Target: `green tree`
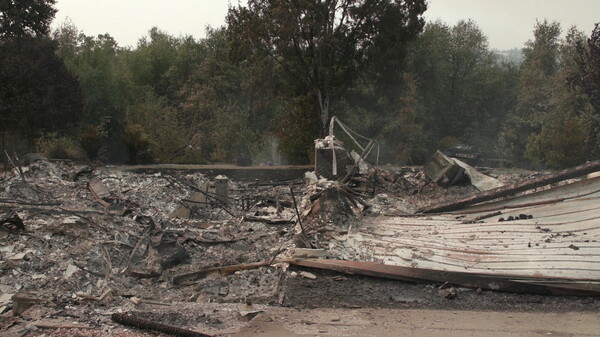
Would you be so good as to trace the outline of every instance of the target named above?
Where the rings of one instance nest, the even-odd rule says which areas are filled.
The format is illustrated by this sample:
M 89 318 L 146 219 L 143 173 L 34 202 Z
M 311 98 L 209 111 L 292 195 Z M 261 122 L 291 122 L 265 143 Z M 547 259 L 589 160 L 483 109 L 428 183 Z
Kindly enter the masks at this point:
M 232 162 L 241 154 L 257 158 L 261 151 L 266 138 L 273 134 L 279 124 L 273 120 L 279 100 L 279 78 L 273 74 L 278 72 L 269 60 L 261 59 L 236 63 L 223 56 L 231 53 L 231 42 L 227 37 L 225 29 L 207 29 L 207 38 L 201 41 L 203 56 L 189 79 L 179 93 L 184 101 L 180 106 L 180 115 L 184 125 L 191 126 L 192 138 L 192 147 L 200 149 L 206 157 L 217 161 Z
M 135 84 L 145 86 L 151 86 L 157 96 L 167 96 L 169 87 L 169 82 L 168 73 L 172 66 L 177 54 L 177 39 L 161 31 L 157 27 L 153 27 L 149 33 L 149 37 L 144 37 L 139 40 L 137 48 L 128 55 L 128 66 Z
M 46 36 L 49 32 L 50 24 L 57 10 L 53 7 L 57 0 L 4 0 L 0 2 L 0 39 L 7 39 L 40 36 Z
M 416 128 L 421 128 L 419 141 L 412 141 L 417 146 L 412 146 L 412 159 L 418 162 L 428 159 L 440 144 L 440 140 L 450 137 L 458 141 L 474 145 L 485 152 L 494 152 L 498 131 L 497 125 L 503 123 L 506 114 L 514 103 L 514 86 L 516 82 L 516 67 L 508 63 L 500 62 L 489 50 L 486 36 L 473 21 L 461 21 L 453 26 L 438 21 L 427 23 L 424 31 L 410 46 L 406 71 L 415 83 L 415 90 L 403 90 L 402 101 L 393 101 L 388 111 L 393 111 L 393 106 L 404 106 L 407 102 L 411 102 L 414 117 L 411 119 Z M 416 96 L 408 101 L 408 95 Z
M 550 112 L 556 102 L 552 98 L 555 94 L 557 72 L 559 68 L 560 42 L 561 26 L 556 22 L 544 21 L 536 23 L 534 30 L 534 39 L 527 42 L 523 51 L 524 59 L 519 72 L 518 95 L 515 107 L 510 113 L 504 125 L 499 140 L 499 144 L 504 156 L 516 162 L 525 161 L 527 157 L 526 150 L 528 136 L 541 130 L 541 122 Z
M 424 22 L 420 15 L 426 10 L 426 3 L 422 0 L 378 0 L 374 1 L 360 0 L 249 0 L 247 6 L 230 7 L 227 19 L 229 35 L 236 49 L 233 54 L 239 59 L 243 59 L 246 54 L 264 55 L 280 65 L 290 82 L 301 83 L 304 87 L 304 92 L 311 92 L 317 104 L 317 120 L 322 135 L 326 134 L 332 100 L 351 84 L 358 75 L 359 70 L 371 65 L 383 76 L 396 59 L 402 60 L 406 42 L 415 37 L 422 29 Z M 383 56 L 388 62 L 374 62 Z
M 21 38 L 0 43 L 0 109 L 0 130 L 5 131 L 13 129 L 23 131 L 29 135 L 34 136 L 40 131 L 66 131 L 73 127 L 81 117 L 82 103 L 81 93 L 76 78 L 71 75 L 60 58 L 56 56 L 54 47 L 47 38 Z
M 104 116 L 111 116 L 115 121 L 124 119 L 131 86 L 123 58 L 128 51 L 120 48 L 114 38 L 108 34 L 99 35 L 95 37 L 87 36 L 78 30 L 71 22 L 67 21 L 61 25 L 52 34 L 54 40 L 58 45 L 57 54 L 62 57 L 69 70 L 77 76 L 83 93 L 84 101 L 83 121 L 88 124 L 97 125 L 103 120 Z
M 551 94 L 548 100 L 549 109 L 542 115 L 537 116 L 540 129 L 535 131 L 528 136 L 526 151 L 528 159 L 544 164 L 552 168 L 564 168 L 576 165 L 598 157 L 599 126 L 590 116 L 595 116 L 588 96 L 579 88 L 568 85 L 569 79 L 581 77 L 581 70 L 577 64 L 577 46 L 581 45 L 585 40 L 584 34 L 573 27 L 567 31 L 565 39 L 560 42 L 556 73 L 552 77 L 552 82 L 549 87 Z
M 595 113 L 588 116 L 600 124 L 600 23 L 597 23 L 589 38 L 585 41 L 578 41 L 576 48 L 576 53 L 574 57 L 576 63 L 579 71 L 568 79 L 571 85 L 582 90 L 586 94 L 594 108 Z
M 8 0 L 0 2 L 0 63 L 0 127 L 1 131 L 12 130 L 24 131 L 28 136 L 33 136 L 43 131 L 51 132 L 68 130 L 80 117 L 81 107 L 81 95 L 77 81 L 68 71 L 63 62 L 55 53 L 55 47 L 47 37 L 50 23 L 56 11 L 53 7 L 55 0 L 26 0 L 16 1 Z
M 107 131 L 103 122 L 105 115 L 112 118 L 110 136 L 112 137 L 111 152 L 112 160 L 121 161 L 128 161 L 132 163 L 154 160 L 165 162 L 176 162 L 185 157 L 185 143 L 188 130 L 180 125 L 177 110 L 169 104 L 167 92 L 157 89 L 161 87 L 168 88 L 168 76 L 170 65 L 165 70 L 157 65 L 164 61 L 153 61 L 149 54 L 157 54 L 153 48 L 160 50 L 160 43 L 149 45 L 143 43 L 144 37 L 136 50 L 121 49 L 114 39 L 107 34 L 94 37 L 86 36 L 68 21 L 52 34 L 59 45 L 58 54 L 62 56 L 72 72 L 77 75 L 82 86 L 85 106 L 81 138 L 81 142 L 92 160 L 98 151 L 98 136 L 94 130 Z M 177 41 L 153 28 L 150 34 L 161 35 L 154 40 Z M 166 58 L 176 57 L 177 49 L 170 53 L 166 54 Z M 101 141 L 101 146 L 106 144 L 106 133 Z M 152 69 L 156 69 L 157 76 L 153 75 Z M 142 62 L 148 56 L 149 62 Z M 154 62 L 155 66 L 147 67 Z

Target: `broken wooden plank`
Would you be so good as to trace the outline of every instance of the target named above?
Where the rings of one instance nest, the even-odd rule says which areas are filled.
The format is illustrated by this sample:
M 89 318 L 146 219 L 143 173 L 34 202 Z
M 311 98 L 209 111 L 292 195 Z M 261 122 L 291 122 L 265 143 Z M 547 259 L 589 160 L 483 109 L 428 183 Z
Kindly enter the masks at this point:
M 291 264 L 313 268 L 331 270 L 351 274 L 355 274 L 392 279 L 411 282 L 417 282 L 426 281 L 440 283 L 449 283 L 466 287 L 487 289 L 499 291 L 547 295 L 577 295 L 600 296 L 600 284 L 594 280 L 581 281 L 578 284 L 587 286 L 575 287 L 573 281 L 548 278 L 530 278 L 502 276 L 480 273 L 451 272 L 447 271 L 389 265 L 374 262 L 316 259 L 291 259 L 285 261 Z
M 26 292 L 20 292 L 10 297 L 13 302 L 13 315 L 18 316 L 22 314 L 26 310 L 33 305 L 45 302 L 46 300 L 40 298 L 35 294 L 30 293 Z
M 509 185 L 480 193 L 455 201 L 445 202 L 421 209 L 419 213 L 429 213 L 446 212 L 458 210 L 474 204 L 480 203 L 512 195 L 516 193 L 522 192 L 554 183 L 578 177 L 600 170 L 600 160 L 561 171 L 545 176 L 519 183 Z
M 249 222 L 260 222 L 268 224 L 276 225 L 293 224 L 296 222 L 294 220 L 277 218 L 265 216 L 259 216 L 247 215 L 245 216 L 244 216 L 243 220 Z
M 107 199 L 111 196 L 110 192 L 102 183 L 99 178 L 93 178 L 88 182 L 88 187 L 92 195 L 96 201 L 106 207 L 110 205 L 105 199 Z
M 212 278 L 226 276 L 234 273 L 237 271 L 242 270 L 255 269 L 264 266 L 270 265 L 272 261 L 263 261 L 259 262 L 249 263 L 243 264 L 210 268 L 198 271 L 177 276 L 173 280 L 173 284 L 178 285 L 189 284 L 204 278 Z
M 100 199 L 109 198 L 110 196 L 110 192 L 102 183 L 99 178 L 93 178 L 89 181 L 88 186 L 90 190 L 96 198 Z

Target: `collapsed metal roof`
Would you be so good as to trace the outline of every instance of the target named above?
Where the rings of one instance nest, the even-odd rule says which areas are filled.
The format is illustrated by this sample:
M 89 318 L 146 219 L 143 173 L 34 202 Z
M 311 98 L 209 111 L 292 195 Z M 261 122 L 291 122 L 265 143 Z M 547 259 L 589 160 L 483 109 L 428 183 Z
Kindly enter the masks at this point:
M 344 255 L 353 257 L 351 261 L 329 260 L 299 260 L 294 263 L 302 265 L 391 278 L 418 281 L 448 282 L 465 286 L 496 290 L 535 293 L 600 294 L 600 177 L 596 177 L 532 193 L 477 205 L 458 211 L 412 217 L 380 217 L 339 239 L 338 249 L 346 251 Z

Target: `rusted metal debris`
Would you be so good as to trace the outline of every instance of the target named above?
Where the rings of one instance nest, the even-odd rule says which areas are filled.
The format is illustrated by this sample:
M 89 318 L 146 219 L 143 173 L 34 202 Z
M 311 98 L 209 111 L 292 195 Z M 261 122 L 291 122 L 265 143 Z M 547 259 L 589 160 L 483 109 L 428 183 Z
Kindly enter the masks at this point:
M 378 164 L 379 156 L 379 145 L 377 141 L 366 137 L 357 133 L 341 122 L 338 118 L 334 116 L 330 119 L 329 134 L 325 138 L 315 140 L 315 174 L 331 180 L 338 180 L 343 183 L 347 183 L 357 172 L 366 173 L 360 168 L 368 166 L 365 160 L 376 146 L 376 164 Z M 345 134 L 345 135 L 351 139 L 356 147 L 360 150 L 360 155 L 345 148 L 342 142 L 335 137 L 334 132 L 334 126 L 337 124 Z M 363 144 L 357 140 L 361 140 Z M 363 142 L 367 142 L 366 146 Z
M 294 259 L 285 261 L 295 265 L 313 268 L 331 270 L 349 274 L 355 274 L 392 279 L 410 282 L 423 282 L 448 283 L 471 288 L 479 288 L 507 292 L 523 293 L 547 295 L 577 295 L 600 296 L 600 284 L 595 280 L 589 280 L 590 284 L 589 289 L 557 283 L 555 278 L 526 278 L 519 276 L 500 276 L 492 274 L 477 274 L 461 272 L 451 272 L 421 268 L 417 268 L 389 265 L 373 262 L 318 259 Z
M 184 337 L 211 337 L 211 335 L 195 331 L 184 329 L 170 325 L 160 323 L 142 318 L 129 313 L 113 313 L 110 318 L 115 322 L 127 326 L 134 327 L 139 329 L 160 332 L 173 336 Z
M 455 163 L 440 151 L 437 151 L 425 166 L 424 171 L 427 177 L 440 186 L 444 187 L 452 185 L 465 177 L 464 169 Z
M 461 212 L 445 213 L 432 216 L 383 218 L 376 220 L 368 226 L 359 228 L 350 236 L 328 242 L 330 249 L 341 251 L 341 256 L 348 255 L 361 256 L 362 261 L 382 261 L 382 265 L 359 264 L 340 262 L 343 271 L 365 268 L 360 272 L 369 275 L 416 281 L 448 282 L 465 286 L 503 291 L 545 294 L 575 294 L 600 295 L 600 267 L 598 263 L 600 219 L 600 178 L 591 178 L 512 198 L 472 207 Z M 328 266 L 332 262 L 317 261 Z
M 529 190 L 551 184 L 585 175 L 600 170 L 600 160 L 572 168 L 563 170 L 556 173 L 519 183 L 509 185 L 488 191 L 480 193 L 464 198 L 457 201 L 445 202 L 421 209 L 419 213 L 433 213 L 455 211 L 475 204 L 493 200 Z

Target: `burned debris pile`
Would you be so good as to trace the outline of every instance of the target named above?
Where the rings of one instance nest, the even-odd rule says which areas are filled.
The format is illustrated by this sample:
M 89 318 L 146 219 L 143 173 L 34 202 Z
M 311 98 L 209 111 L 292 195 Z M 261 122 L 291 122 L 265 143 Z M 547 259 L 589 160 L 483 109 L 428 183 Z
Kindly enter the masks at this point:
M 260 186 L 253 182 L 227 182 L 227 194 L 219 194 L 214 185 L 227 178 L 210 179 L 199 173 L 183 174 L 171 171 L 141 174 L 114 170 L 104 170 L 71 163 L 40 160 L 23 169 L 23 176 L 9 172 L 3 174 L 0 192 L 0 234 L 2 242 L 0 249 L 0 310 L 4 318 L 2 322 L 3 329 L 23 324 L 21 298 L 36 298 L 30 303 L 42 303 L 43 311 L 27 318 L 28 322 L 55 317 L 77 317 L 85 321 L 119 310 L 133 309 L 136 303 L 158 303 L 165 306 L 175 302 L 210 302 L 277 301 L 282 268 L 242 268 L 233 276 L 226 273 L 217 278 L 212 276 L 180 289 L 173 289 L 177 275 L 227 265 L 250 265 L 272 260 L 278 250 L 294 236 L 293 223 L 294 216 L 288 184 L 281 186 Z
M 52 162 L 41 158 L 24 167 L 17 166 L 0 177 L 0 329 L 22 336 L 48 327 L 99 330 L 106 336 L 122 330 L 121 325 L 110 322 L 141 322 L 139 328 L 173 326 L 200 335 L 231 335 L 246 323 L 260 305 L 286 305 L 286 278 L 300 278 L 309 282 L 319 277 L 312 272 L 294 269 L 294 265 L 408 281 L 454 285 L 458 287 L 544 294 L 572 293 L 596 296 L 600 290 L 598 203 L 599 178 L 581 179 L 581 175 L 600 170 L 599 162 L 541 178 L 497 172 L 493 179 L 454 159 L 436 154 L 429 168 L 409 167 L 387 170 L 370 163 L 367 156 L 376 152 L 376 142 L 364 138 L 368 145 L 359 145 L 361 153 L 346 150 L 344 144 L 332 137 L 316 141 L 315 171 L 290 180 L 241 180 L 192 171 L 159 169 L 136 173 L 116 168 L 97 168 L 65 161 Z M 451 185 L 450 170 L 463 171 L 471 180 L 498 186 L 481 192 L 471 184 Z M 161 322 L 164 315 L 178 318 Z M 189 317 L 206 317 L 198 321 Z

